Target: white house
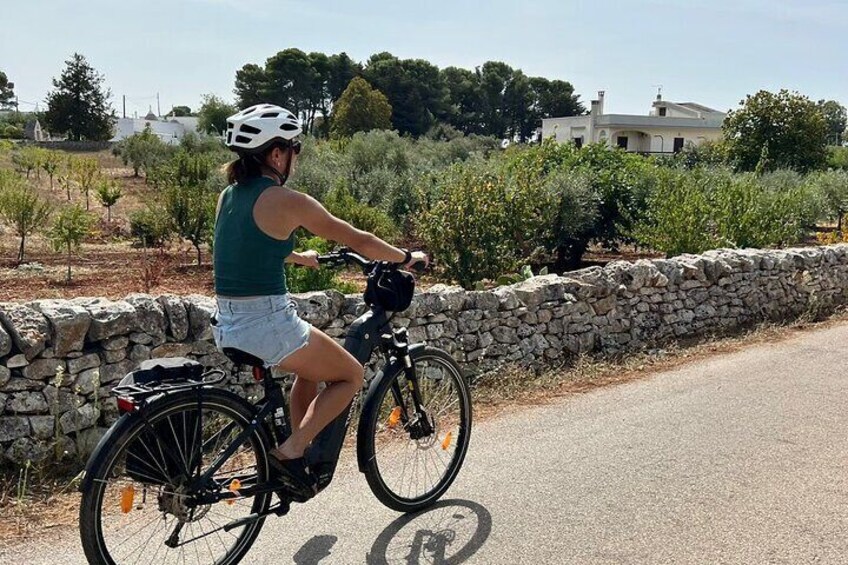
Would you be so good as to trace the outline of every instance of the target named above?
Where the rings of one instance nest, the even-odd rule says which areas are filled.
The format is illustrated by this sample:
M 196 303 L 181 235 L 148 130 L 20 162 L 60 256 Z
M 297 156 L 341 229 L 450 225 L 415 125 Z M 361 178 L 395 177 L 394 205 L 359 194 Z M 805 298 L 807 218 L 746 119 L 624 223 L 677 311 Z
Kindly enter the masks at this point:
M 604 91 L 599 91 L 597 100 L 591 101 L 591 111 L 588 115 L 542 119 L 542 139 L 554 137 L 558 142 L 572 142 L 579 146 L 584 144 L 604 142 L 610 146 L 617 146 L 631 152 L 648 153 L 666 153 L 679 152 L 687 143 L 697 145 L 708 140 L 718 140 L 721 136 L 721 125 L 727 114 L 693 102 L 676 103 L 664 101 L 659 93 L 648 115 L 604 114 Z
M 115 135 L 110 141 L 116 142 L 138 133 L 142 133 L 148 125 L 152 132 L 160 137 L 164 142 L 174 145 L 178 144 L 181 138 L 189 132 L 198 133 L 198 117 L 168 117 L 160 119 L 150 112 L 143 119 L 137 118 L 118 118 L 115 125 Z

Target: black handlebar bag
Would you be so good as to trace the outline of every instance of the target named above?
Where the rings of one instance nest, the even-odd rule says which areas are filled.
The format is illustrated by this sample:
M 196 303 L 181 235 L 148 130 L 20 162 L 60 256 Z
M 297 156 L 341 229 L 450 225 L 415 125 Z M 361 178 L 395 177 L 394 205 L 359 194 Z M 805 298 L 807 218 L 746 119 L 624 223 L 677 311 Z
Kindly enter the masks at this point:
M 152 425 L 153 430 L 145 427 L 128 447 L 125 466 L 127 475 L 143 484 L 167 484 L 172 482 L 178 477 L 186 464 L 191 473 L 201 434 L 199 413 L 195 410 L 180 412 L 179 416 L 173 417 L 173 421 L 168 417 Z M 202 379 L 204 367 L 197 362 L 186 358 L 177 357 L 171 358 L 152 359 L 141 363 L 140 368 L 123 378 L 120 385 L 133 384 L 154 385 L 163 382 L 198 380 Z
M 369 306 L 378 306 L 389 312 L 402 312 L 410 306 L 414 292 L 415 284 L 415 279 L 410 273 L 396 269 L 378 266 L 368 276 L 367 284 L 364 299 Z

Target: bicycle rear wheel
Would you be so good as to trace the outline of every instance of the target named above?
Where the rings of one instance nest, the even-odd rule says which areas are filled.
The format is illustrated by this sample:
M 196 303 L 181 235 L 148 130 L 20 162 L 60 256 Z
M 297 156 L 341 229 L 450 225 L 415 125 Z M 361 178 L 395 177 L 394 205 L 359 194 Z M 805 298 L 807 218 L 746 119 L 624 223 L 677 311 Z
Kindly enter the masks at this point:
M 414 512 L 432 505 L 447 491 L 460 470 L 469 444 L 472 421 L 471 397 L 469 387 L 458 366 L 449 353 L 435 348 L 426 347 L 411 351 L 423 413 L 416 413 L 412 390 L 402 367 L 384 375 L 369 394 L 360 422 L 359 440 L 366 479 L 375 496 L 388 507 L 401 512 Z
M 253 416 L 250 406 L 232 394 L 215 389 L 203 390 L 202 410 L 198 413 L 198 398 L 195 392 L 172 394 L 158 401 L 146 410 L 149 427 L 138 417 L 113 432 L 116 436 L 91 468 L 91 486 L 83 493 L 80 512 L 80 528 L 83 547 L 89 562 L 98 564 L 159 563 L 237 564 L 247 552 L 263 525 L 263 519 L 225 531 L 222 525 L 268 509 L 272 495 L 267 493 L 250 498 L 239 498 L 201 505 L 191 502 L 196 493 L 188 486 L 190 479 L 179 469 L 188 470 L 190 475 L 198 477 L 249 424 Z M 235 491 L 268 481 L 267 451 L 269 443 L 262 428 L 257 428 L 213 476 L 214 482 L 208 491 Z

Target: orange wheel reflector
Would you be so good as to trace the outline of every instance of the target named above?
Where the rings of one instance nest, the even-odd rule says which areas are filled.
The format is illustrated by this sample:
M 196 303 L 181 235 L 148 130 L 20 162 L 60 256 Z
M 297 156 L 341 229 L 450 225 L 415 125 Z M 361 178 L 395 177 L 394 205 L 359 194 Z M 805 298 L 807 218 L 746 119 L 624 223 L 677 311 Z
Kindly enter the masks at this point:
M 390 414 L 388 419 L 388 423 L 389 427 L 395 427 L 400 420 L 401 412 L 401 407 L 395 407 Z
M 130 512 L 133 506 L 134 496 L 134 488 L 131 484 L 123 488 L 121 492 L 121 499 L 120 504 L 122 513 L 126 514 Z
M 239 479 L 233 479 L 230 484 L 228 488 L 231 492 L 237 495 L 241 487 L 241 483 Z M 231 498 L 226 499 L 226 504 L 230 505 L 234 504 L 235 500 Z
M 451 443 L 452 437 L 452 432 L 448 432 L 443 441 L 441 445 L 441 446 L 443 450 L 447 450 Z

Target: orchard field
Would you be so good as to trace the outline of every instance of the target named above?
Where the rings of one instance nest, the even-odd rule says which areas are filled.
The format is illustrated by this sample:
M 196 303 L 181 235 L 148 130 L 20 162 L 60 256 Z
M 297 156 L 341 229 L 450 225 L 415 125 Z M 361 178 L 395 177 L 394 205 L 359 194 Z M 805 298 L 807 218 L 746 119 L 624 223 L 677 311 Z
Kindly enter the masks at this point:
M 330 141 L 308 137 L 290 185 L 321 200 L 331 212 L 396 244 L 426 249 L 433 257 L 433 268 L 420 279 L 423 287 L 439 282 L 477 288 L 506 284 L 544 272 L 563 272 L 620 259 L 669 256 L 721 247 L 770 247 L 842 241 L 842 220 L 848 200 L 848 173 L 838 167 L 801 173 L 786 169 L 751 172 L 735 171 L 723 161 L 721 146 L 692 147 L 673 157 L 649 158 L 594 144 L 582 148 L 551 142 L 502 150 L 494 138 L 464 135 L 444 126 L 417 140 L 380 129 Z M 179 146 L 167 146 L 148 131 L 97 153 L 71 153 L 3 142 L 0 156 L 0 300 L 88 296 L 121 297 L 133 292 L 212 294 L 211 241 L 215 200 L 225 184 L 220 168 L 232 155 L 213 137 L 187 136 Z M 364 285 L 359 273 L 290 268 L 291 288 L 297 292 L 330 288 L 354 293 Z M 298 246 L 328 251 L 333 244 L 299 233 Z

